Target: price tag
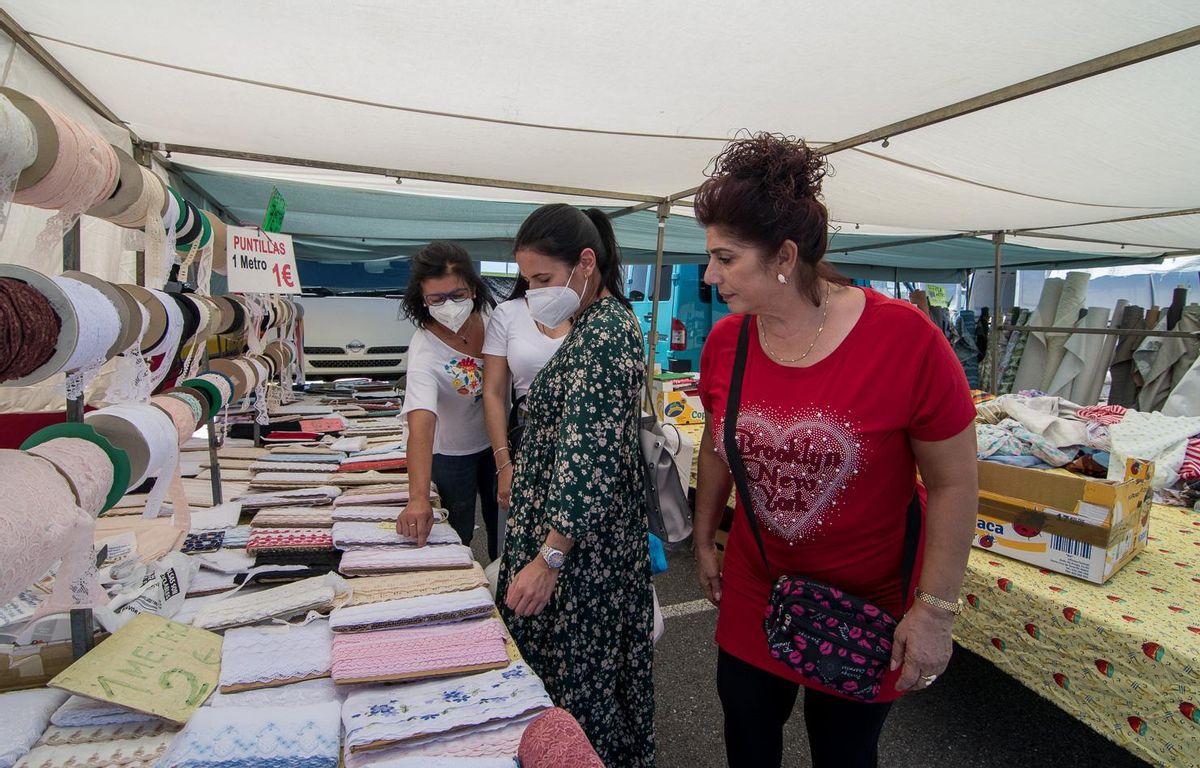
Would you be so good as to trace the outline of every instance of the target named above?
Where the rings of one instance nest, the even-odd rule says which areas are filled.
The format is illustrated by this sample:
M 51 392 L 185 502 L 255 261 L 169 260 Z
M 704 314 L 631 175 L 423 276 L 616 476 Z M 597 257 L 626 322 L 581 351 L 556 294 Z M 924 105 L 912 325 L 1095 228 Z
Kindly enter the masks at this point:
M 236 293 L 284 293 L 297 294 L 302 291 L 296 264 L 291 235 L 273 234 L 247 227 L 227 227 L 228 280 L 229 291 Z
M 274 233 L 278 233 L 282 231 L 282 226 L 284 215 L 286 211 L 286 202 L 277 188 L 273 188 L 268 203 L 264 216 L 264 220 L 262 226 L 263 231 Z

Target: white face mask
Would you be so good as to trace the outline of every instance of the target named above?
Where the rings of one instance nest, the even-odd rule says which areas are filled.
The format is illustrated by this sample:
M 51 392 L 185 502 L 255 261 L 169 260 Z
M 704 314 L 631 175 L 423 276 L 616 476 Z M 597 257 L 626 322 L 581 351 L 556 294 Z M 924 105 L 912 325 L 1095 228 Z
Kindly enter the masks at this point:
M 565 285 L 531 289 L 526 292 L 526 299 L 531 316 L 537 321 L 550 328 L 555 328 L 579 311 L 582 298 L 569 285 L 575 271 L 574 267 Z M 587 279 L 582 290 L 587 291 Z
M 438 306 L 427 307 L 431 316 L 453 333 L 457 333 L 470 317 L 474 308 L 474 299 L 469 297 L 459 300 L 449 300 Z

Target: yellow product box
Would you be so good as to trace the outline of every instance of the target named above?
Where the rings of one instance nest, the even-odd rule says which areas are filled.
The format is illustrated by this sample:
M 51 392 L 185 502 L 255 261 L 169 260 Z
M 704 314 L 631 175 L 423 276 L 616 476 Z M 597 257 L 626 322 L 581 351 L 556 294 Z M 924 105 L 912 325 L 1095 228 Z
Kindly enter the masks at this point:
M 682 425 L 704 424 L 705 418 L 703 407 L 698 397 L 687 395 L 680 391 L 658 391 L 657 396 L 657 404 L 658 410 L 664 422 Z
M 1145 547 L 1153 495 L 1151 484 L 1155 466 L 1151 462 L 1128 460 L 1124 481 L 1114 482 L 1044 470 L 1015 467 L 988 461 L 979 461 L 979 503 L 974 546 L 1053 571 L 1102 585 Z

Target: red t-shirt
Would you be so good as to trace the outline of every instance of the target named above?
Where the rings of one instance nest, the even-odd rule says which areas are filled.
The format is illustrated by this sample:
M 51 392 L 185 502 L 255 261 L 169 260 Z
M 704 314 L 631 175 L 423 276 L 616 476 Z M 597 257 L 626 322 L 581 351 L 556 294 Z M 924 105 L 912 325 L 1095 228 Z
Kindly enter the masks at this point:
M 936 441 L 956 436 L 974 422 L 975 410 L 963 369 L 942 333 L 915 307 L 865 288 L 866 303 L 860 319 L 833 354 L 804 369 L 777 365 L 760 347 L 755 317 L 752 321 L 737 429 L 757 517 L 772 570 L 768 576 L 739 501 L 725 554 L 717 642 L 724 651 L 746 662 L 795 682 L 809 683 L 768 654 L 763 622 L 771 585 L 780 574 L 803 575 L 877 603 L 899 618 L 910 600 L 901 600 L 900 565 L 906 510 L 914 492 L 917 471 L 909 440 Z M 722 435 L 726 405 L 742 315 L 732 315 L 715 324 L 702 352 L 700 397 L 709 416 L 717 451 L 725 458 Z M 894 700 L 897 671 L 887 675 L 876 702 Z M 916 586 L 920 559 L 911 583 Z

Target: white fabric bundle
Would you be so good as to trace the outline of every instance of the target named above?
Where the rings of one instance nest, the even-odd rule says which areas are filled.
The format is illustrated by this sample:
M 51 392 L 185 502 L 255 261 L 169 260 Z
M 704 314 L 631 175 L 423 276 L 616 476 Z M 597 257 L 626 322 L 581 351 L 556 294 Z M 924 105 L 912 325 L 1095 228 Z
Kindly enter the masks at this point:
M 298 626 L 284 624 L 230 629 L 224 636 L 220 674 L 220 688 L 223 692 L 270 687 L 326 676 L 330 673 L 332 638 L 330 621 L 318 619 Z
M 260 768 L 336 768 L 339 761 L 339 735 L 340 705 L 335 701 L 294 707 L 282 706 L 249 708 L 239 707 L 203 707 L 195 713 L 157 768 L 228 768 L 256 766 Z
M 312 611 L 329 612 L 351 591 L 343 579 L 332 573 L 322 576 L 309 578 L 256 593 L 233 597 L 204 606 L 197 613 L 193 623 L 197 627 L 213 630 L 219 630 L 248 625 L 274 618 L 285 619 Z
M 68 694 L 62 691 L 47 689 L 31 690 L 0 694 L 0 712 L 5 713 L 0 719 L 0 768 L 10 768 L 27 753 L 45 730 L 53 713 L 67 700 Z
M 338 687 L 328 676 L 269 688 L 262 688 L 233 693 L 214 692 L 205 704 L 215 707 L 298 706 L 328 702 L 342 702 L 349 691 L 346 687 Z
M 339 549 L 360 546 L 382 546 L 415 547 L 417 542 L 415 537 L 401 535 L 396 531 L 395 526 L 388 523 L 358 522 L 334 522 L 333 535 L 334 546 Z M 453 545 L 462 543 L 458 534 L 449 524 L 437 523 L 432 526 L 426 545 Z
M 367 547 L 351 547 L 344 552 L 339 569 L 347 575 L 358 574 L 396 573 L 410 571 L 469 568 L 475 563 L 471 549 L 460 544 L 417 548 L 371 546 Z

